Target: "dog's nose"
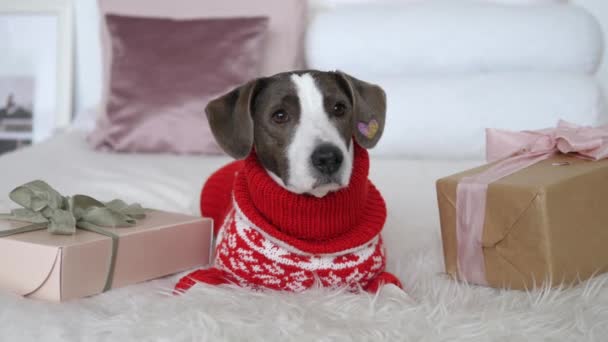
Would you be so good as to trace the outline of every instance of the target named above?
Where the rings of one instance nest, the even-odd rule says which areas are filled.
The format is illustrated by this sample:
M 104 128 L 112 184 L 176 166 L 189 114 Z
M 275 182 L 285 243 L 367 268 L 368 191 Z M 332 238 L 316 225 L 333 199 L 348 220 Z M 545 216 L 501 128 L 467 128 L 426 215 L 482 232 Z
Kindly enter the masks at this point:
M 317 147 L 313 152 L 311 156 L 312 165 L 319 171 L 323 174 L 330 175 L 336 172 L 340 167 L 343 160 L 343 156 L 341 151 L 336 147 L 330 144 L 324 144 Z

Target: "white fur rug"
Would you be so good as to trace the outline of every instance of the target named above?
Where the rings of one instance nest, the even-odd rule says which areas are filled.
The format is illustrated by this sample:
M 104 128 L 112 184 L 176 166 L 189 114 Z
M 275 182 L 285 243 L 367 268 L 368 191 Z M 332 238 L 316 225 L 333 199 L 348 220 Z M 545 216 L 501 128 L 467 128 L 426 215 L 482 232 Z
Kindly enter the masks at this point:
M 219 340 L 284 341 L 349 341 L 353 340 L 388 341 L 605 341 L 608 334 L 608 277 L 602 276 L 573 289 L 557 290 L 542 290 L 532 293 L 471 287 L 451 281 L 441 273 L 442 265 L 440 243 L 436 235 L 434 241 L 417 241 L 417 248 L 399 249 L 393 243 L 393 260 L 403 260 L 389 265 L 405 283 L 409 297 L 393 287 L 385 288 L 379 295 L 355 294 L 317 289 L 301 294 L 275 293 L 256 293 L 233 287 L 196 286 L 183 296 L 171 296 L 169 290 L 177 276 L 115 290 L 94 297 L 62 304 L 43 303 L 0 293 L 0 341 L 145 341 L 215 341 Z
M 392 160 L 374 159 L 371 174 L 387 202 L 389 215 L 384 233 L 389 261 L 388 268 L 399 276 L 413 301 L 390 289 L 375 296 L 313 290 L 303 294 L 269 293 L 253 293 L 241 289 L 198 286 L 183 296 L 177 297 L 168 294 L 178 276 L 127 287 L 89 298 L 61 304 L 53 304 L 24 299 L 0 292 L 0 341 L 216 341 L 220 340 L 285 341 L 348 341 L 352 340 L 395 341 L 606 341 L 608 334 L 608 277 L 602 276 L 573 289 L 558 291 L 554 290 L 529 293 L 470 287 L 453 282 L 442 274 L 443 264 L 434 183 L 437 178 L 472 167 L 475 162 Z M 107 154 L 91 153 L 80 135 L 63 135 L 18 153 L 3 156 L 0 160 L 0 200 L 17 184 L 44 176 L 46 180 L 68 194 L 85 193 L 108 199 L 120 197 L 128 201 L 141 201 L 145 206 L 183 212 L 196 212 L 198 190 L 203 179 L 226 160 L 217 158 Z M 54 164 L 52 172 L 43 166 Z

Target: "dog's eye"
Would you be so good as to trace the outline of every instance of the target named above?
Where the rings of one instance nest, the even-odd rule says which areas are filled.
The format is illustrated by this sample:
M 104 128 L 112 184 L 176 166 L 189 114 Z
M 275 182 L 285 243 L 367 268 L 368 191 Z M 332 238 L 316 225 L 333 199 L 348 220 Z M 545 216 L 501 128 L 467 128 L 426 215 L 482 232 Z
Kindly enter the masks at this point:
M 335 104 L 333 108 L 333 112 L 334 116 L 340 117 L 344 115 L 346 110 L 346 105 L 343 103 L 339 102 Z
M 272 115 L 272 119 L 275 123 L 280 124 L 287 123 L 285 122 L 289 121 L 289 115 L 284 111 L 282 110 L 281 110 L 274 112 Z

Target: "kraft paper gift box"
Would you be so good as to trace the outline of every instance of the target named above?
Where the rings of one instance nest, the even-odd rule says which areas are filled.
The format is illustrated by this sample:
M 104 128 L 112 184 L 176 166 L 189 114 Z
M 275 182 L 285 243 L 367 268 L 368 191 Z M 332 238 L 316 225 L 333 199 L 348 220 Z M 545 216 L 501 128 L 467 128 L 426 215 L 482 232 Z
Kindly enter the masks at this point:
M 573 285 L 594 275 L 608 271 L 608 159 L 602 159 L 608 157 L 608 126 L 601 129 L 579 127 L 561 121 L 557 129 L 523 132 L 488 131 L 488 154 L 490 161 L 506 154 L 509 158 L 441 179 L 436 182 L 446 272 L 455 278 L 472 283 L 500 288 L 527 289 L 542 286 Z
M 71 235 L 63 235 L 51 234 L 46 228 L 23 233 L 0 237 L 0 289 L 10 291 L 26 297 L 58 302 L 98 294 L 110 288 L 116 288 L 168 275 L 208 264 L 210 259 L 213 235 L 211 219 L 155 210 L 145 209 L 145 218 L 140 218 L 132 227 L 104 228 L 108 232 L 117 235 L 118 240 L 114 266 L 110 267 L 113 250 L 113 238 L 91 231 L 78 229 Z M 0 218 L 0 232 L 30 225 L 30 223 Z

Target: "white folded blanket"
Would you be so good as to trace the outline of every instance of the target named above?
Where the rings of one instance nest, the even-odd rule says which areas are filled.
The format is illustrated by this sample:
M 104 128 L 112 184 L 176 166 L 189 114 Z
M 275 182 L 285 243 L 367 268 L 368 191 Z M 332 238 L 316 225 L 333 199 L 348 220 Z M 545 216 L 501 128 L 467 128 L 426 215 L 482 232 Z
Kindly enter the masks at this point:
M 552 71 L 594 73 L 599 66 L 603 49 L 602 32 L 595 18 L 584 10 L 572 5 L 561 4 L 530 6 L 510 6 L 480 2 L 447 0 L 377 6 L 372 4 L 361 4 L 345 6 L 319 13 L 311 22 L 307 39 L 307 59 L 310 67 L 325 70 L 339 69 L 361 75 L 385 75 L 429 73 L 453 73 L 507 71 Z
M 388 105 L 386 125 L 383 136 L 378 145 L 371 151 L 372 155 L 422 158 L 483 159 L 485 146 L 485 128 L 499 128 L 517 130 L 538 129 L 555 126 L 559 118 L 575 123 L 585 125 L 598 125 L 606 122 L 606 107 L 599 87 L 592 77 L 582 75 L 530 73 L 498 73 L 458 77 L 416 78 L 373 78 L 369 80 L 382 86 L 387 94 Z

